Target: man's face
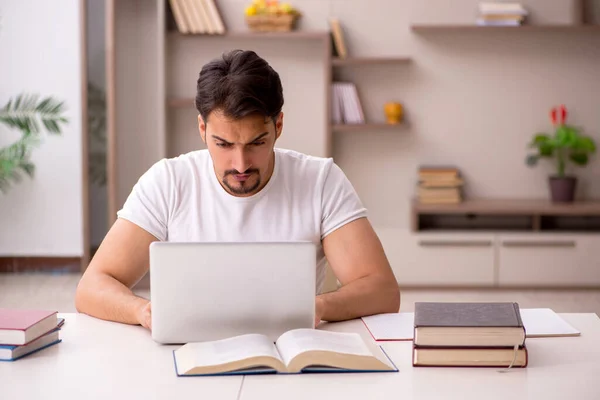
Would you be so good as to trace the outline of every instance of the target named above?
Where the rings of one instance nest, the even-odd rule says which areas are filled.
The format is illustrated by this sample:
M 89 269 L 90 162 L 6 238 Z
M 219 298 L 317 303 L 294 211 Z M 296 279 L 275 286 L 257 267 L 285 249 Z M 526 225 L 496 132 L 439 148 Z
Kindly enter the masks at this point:
M 238 120 L 230 119 L 217 110 L 209 114 L 207 124 L 198 116 L 200 134 L 210 153 L 216 175 L 223 188 L 232 195 L 240 197 L 248 197 L 260 191 L 270 179 L 274 165 L 274 146 L 281 133 L 283 124 L 283 113 L 279 114 L 274 123 L 272 119 L 257 115 L 251 115 Z

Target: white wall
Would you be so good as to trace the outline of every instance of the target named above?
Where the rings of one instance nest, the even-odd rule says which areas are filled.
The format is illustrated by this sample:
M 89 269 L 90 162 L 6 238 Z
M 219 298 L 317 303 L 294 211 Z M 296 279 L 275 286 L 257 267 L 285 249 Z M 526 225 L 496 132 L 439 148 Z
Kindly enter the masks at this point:
M 44 137 L 44 142 L 33 154 L 32 159 L 37 169 L 35 179 L 25 179 L 6 195 L 0 194 L 0 255 L 5 256 L 81 256 L 83 252 L 82 190 L 81 91 L 80 12 L 79 0 L 48 1 L 44 0 L 3 0 L 0 4 L 0 104 L 4 105 L 10 97 L 22 92 L 38 93 L 43 96 L 51 95 L 66 102 L 69 123 L 61 136 Z M 20 137 L 1 126 L 0 131 L 0 145 L 4 146 Z

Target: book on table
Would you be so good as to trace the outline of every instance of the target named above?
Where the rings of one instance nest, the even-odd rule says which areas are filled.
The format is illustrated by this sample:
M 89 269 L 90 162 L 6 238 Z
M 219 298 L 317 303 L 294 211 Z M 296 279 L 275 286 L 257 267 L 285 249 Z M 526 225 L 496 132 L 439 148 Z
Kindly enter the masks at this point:
M 58 323 L 57 312 L 55 311 L 24 309 L 5 309 L 0 308 L 0 344 L 9 345 L 24 345 L 42 336 L 57 327 Z
M 528 361 L 527 349 L 525 345 L 526 333 L 517 303 L 510 302 L 502 303 L 460 303 L 416 302 L 415 308 L 413 354 L 413 365 L 418 366 L 502 366 L 525 367 Z
M 259 334 L 248 334 L 215 341 L 189 343 L 173 351 L 176 372 L 178 376 L 278 373 L 284 374 L 330 372 L 397 372 L 398 370 L 380 347 L 370 349 L 359 334 L 334 332 L 312 329 L 295 329 L 282 334 L 274 344 L 267 336 Z

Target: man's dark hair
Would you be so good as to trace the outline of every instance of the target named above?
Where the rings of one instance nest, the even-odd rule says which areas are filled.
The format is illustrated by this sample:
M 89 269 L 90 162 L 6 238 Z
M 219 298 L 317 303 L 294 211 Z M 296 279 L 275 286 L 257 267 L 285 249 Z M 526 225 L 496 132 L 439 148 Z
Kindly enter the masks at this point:
M 207 118 L 213 110 L 219 110 L 226 116 L 233 119 L 240 119 L 252 114 L 259 114 L 274 120 L 280 113 L 284 102 L 282 85 L 278 73 L 263 59 L 253 51 L 233 50 L 210 62 L 203 66 L 197 82 L 197 92 L 195 102 L 196 107 L 206 124 Z

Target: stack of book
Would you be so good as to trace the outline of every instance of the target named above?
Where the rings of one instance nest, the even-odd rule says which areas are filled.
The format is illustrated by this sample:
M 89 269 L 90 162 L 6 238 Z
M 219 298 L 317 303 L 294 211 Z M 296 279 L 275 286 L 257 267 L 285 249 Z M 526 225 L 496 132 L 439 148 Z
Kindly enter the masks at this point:
M 65 320 L 61 318 L 57 318 L 57 312 L 40 310 L 12 309 L 0 309 L 0 361 L 14 361 L 25 356 L 53 345 L 60 342 L 59 334 L 60 328 Z
M 180 33 L 189 34 L 217 34 L 221 35 L 226 33 L 226 28 L 217 5 L 216 0 L 170 0 L 170 5 L 175 22 Z
M 460 171 L 455 167 L 431 167 L 421 166 L 418 171 L 418 191 L 417 195 L 419 202 L 426 204 L 447 204 L 460 203 L 463 198 L 461 189 L 464 182 L 460 175 Z
M 355 83 L 348 82 L 334 82 L 332 85 L 332 122 L 335 124 L 365 124 L 365 119 L 362 106 Z
M 449 303 L 415 302 L 413 353 L 413 366 L 474 367 L 526 367 L 528 363 L 528 353 L 525 344 L 526 333 L 517 303 Z
M 518 26 L 522 25 L 528 13 L 526 9 L 519 3 L 495 2 L 483 2 L 479 4 L 479 17 L 477 20 L 477 25 L 482 26 Z

